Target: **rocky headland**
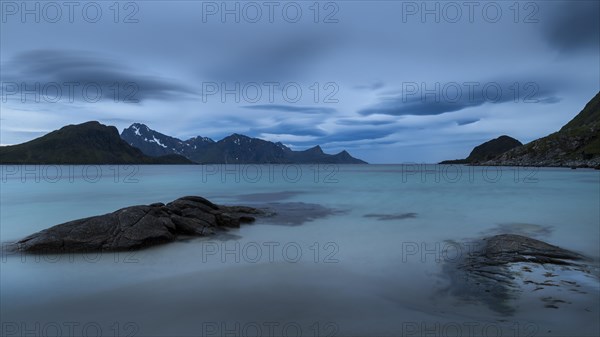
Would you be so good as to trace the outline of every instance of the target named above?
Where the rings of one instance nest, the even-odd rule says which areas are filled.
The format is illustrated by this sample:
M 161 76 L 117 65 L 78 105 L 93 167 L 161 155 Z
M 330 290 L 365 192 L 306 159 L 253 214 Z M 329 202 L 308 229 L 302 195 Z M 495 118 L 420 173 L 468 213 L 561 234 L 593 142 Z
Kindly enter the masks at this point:
M 505 136 L 485 143 L 476 147 L 467 159 L 445 161 L 440 164 L 463 164 L 489 166 L 517 166 L 550 167 L 593 168 L 600 169 L 600 91 L 585 106 L 573 119 L 556 132 L 523 145 Z

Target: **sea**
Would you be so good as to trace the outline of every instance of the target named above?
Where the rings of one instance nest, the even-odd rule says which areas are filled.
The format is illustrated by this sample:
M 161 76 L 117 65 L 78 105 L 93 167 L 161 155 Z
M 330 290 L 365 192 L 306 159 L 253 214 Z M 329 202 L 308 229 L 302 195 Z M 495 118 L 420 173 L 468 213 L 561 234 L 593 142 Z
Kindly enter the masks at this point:
M 2 248 L 0 271 L 1 336 L 600 336 L 600 285 L 597 271 L 600 258 L 600 170 L 556 168 L 479 167 L 412 163 L 399 165 L 217 165 L 1 166 L 0 199 L 0 241 L 4 248 L 33 233 L 67 221 L 112 212 L 126 206 L 170 201 L 186 195 L 199 195 L 219 204 L 261 207 L 279 213 L 273 217 L 258 218 L 256 222 L 209 237 L 186 237 L 171 243 L 131 252 L 46 255 L 27 255 Z M 473 248 L 472 243 L 486 236 L 505 233 L 526 235 L 585 255 L 587 268 L 576 270 L 548 265 L 533 266 L 531 272 L 515 265 L 516 275 L 510 297 L 491 299 L 463 292 L 449 273 Z

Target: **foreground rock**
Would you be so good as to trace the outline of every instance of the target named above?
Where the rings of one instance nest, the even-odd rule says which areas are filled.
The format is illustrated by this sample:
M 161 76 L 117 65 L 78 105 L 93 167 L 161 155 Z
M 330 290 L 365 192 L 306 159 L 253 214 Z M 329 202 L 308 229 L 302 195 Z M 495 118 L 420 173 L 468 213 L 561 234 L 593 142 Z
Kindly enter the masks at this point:
M 261 210 L 249 207 L 216 205 L 206 199 L 196 196 L 187 196 L 166 204 L 160 203 L 127 207 L 108 214 L 81 219 L 57 225 L 29 236 L 16 243 L 16 249 L 27 252 L 36 253 L 56 253 L 98 251 L 115 251 L 137 249 L 173 241 L 180 235 L 206 236 L 212 234 L 220 228 L 237 228 L 242 223 L 246 223 L 255 221 L 254 215 L 265 214 Z
M 574 273 L 594 278 L 594 267 L 583 262 L 588 259 L 577 253 L 534 239 L 525 236 L 513 234 L 503 234 L 485 238 L 478 242 L 473 243 L 474 249 L 459 260 L 448 263 L 444 266 L 444 271 L 449 278 L 451 283 L 449 289 L 452 294 L 469 302 L 483 302 L 491 309 L 505 315 L 511 315 L 515 310 L 510 301 L 515 299 L 526 289 L 530 291 L 538 291 L 546 288 L 563 286 L 578 287 L 573 280 L 561 280 L 561 274 Z
M 513 234 L 502 234 L 483 239 L 483 249 L 477 251 L 473 254 L 469 255 L 466 261 L 469 268 L 473 270 L 486 266 L 499 266 L 517 262 L 547 263 L 559 265 L 569 265 L 575 261 L 584 259 L 583 255 L 534 239 L 525 236 Z

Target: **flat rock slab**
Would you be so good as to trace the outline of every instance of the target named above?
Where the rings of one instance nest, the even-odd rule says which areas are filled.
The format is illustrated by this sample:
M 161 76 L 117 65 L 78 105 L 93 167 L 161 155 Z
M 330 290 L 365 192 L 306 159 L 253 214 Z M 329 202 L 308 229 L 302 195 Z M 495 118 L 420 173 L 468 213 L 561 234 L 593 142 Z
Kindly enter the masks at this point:
M 515 234 L 502 234 L 482 239 L 485 243 L 483 249 L 470 256 L 468 261 L 471 266 L 484 265 L 503 265 L 509 263 L 521 262 L 544 263 L 548 263 L 558 265 L 571 265 L 572 261 L 583 260 L 584 256 L 574 252 L 549 244 L 545 242 L 524 236 Z
M 76 220 L 57 225 L 24 238 L 16 243 L 16 249 L 25 252 L 43 254 L 98 251 L 117 251 L 139 249 L 154 245 L 173 241 L 180 235 L 206 236 L 213 234 L 217 229 L 238 228 L 243 223 L 253 222 L 256 215 L 264 215 L 263 210 L 242 206 L 227 206 L 217 205 L 204 198 L 196 196 L 185 196 L 167 204 L 159 203 L 127 207 L 108 214 Z
M 480 241 L 473 244 L 477 248 L 455 261 L 448 261 L 443 268 L 445 274 L 449 276 L 450 284 L 448 290 L 456 296 L 468 302 L 483 302 L 491 309 L 503 315 L 512 315 L 516 310 L 511 303 L 523 290 L 523 286 L 533 282 L 523 278 L 540 266 L 550 271 L 554 270 L 562 275 L 566 271 L 572 271 L 593 277 L 593 271 L 585 262 L 588 258 L 578 253 L 525 236 L 513 234 L 502 234 L 484 238 Z M 536 286 L 555 286 L 553 277 L 559 276 L 552 273 L 542 274 L 545 283 L 536 282 Z

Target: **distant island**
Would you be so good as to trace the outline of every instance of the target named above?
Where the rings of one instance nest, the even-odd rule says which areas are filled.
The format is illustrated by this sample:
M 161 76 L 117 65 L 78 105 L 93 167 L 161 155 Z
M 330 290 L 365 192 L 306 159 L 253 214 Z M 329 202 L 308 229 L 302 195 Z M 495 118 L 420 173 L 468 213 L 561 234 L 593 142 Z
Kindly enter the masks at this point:
M 274 143 L 237 134 L 233 134 L 217 142 L 205 137 L 197 137 L 184 141 L 155 132 L 142 124 L 133 124 L 120 135 L 116 127 L 103 125 L 96 120 L 76 125 L 69 125 L 28 142 L 16 145 L 0 147 L 0 164 L 62 164 L 66 165 L 89 164 L 244 164 L 313 164 L 321 163 L 336 164 L 367 164 L 363 160 L 354 158 L 346 150 L 334 155 L 325 154 L 318 145 L 305 151 L 294 151 L 280 143 Z
M 545 167 L 600 168 L 600 91 L 586 105 L 580 113 L 558 131 L 547 136 L 536 140 L 524 145 L 511 137 L 503 136 L 480 145 L 476 147 L 466 159 L 458 160 L 447 160 L 439 164 L 462 164 L 496 166 L 532 166 Z

